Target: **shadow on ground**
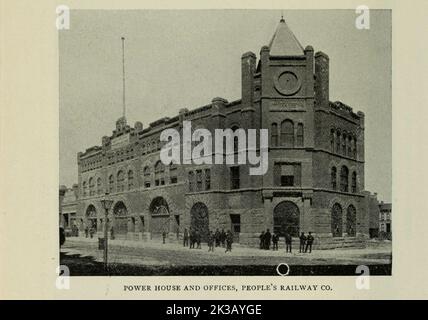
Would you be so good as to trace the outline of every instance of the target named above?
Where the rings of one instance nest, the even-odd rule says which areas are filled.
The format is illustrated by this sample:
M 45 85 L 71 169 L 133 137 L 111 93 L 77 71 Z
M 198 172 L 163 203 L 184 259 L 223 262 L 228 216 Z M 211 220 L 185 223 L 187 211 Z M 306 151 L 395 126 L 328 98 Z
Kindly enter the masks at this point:
M 68 267 L 70 271 L 71 276 L 167 276 L 175 276 L 179 275 L 186 276 L 223 276 L 227 275 L 232 276 L 266 276 L 279 275 L 276 266 L 268 265 L 247 265 L 243 266 L 233 265 L 228 265 L 214 266 L 210 265 L 188 266 L 183 265 L 177 266 L 172 265 L 164 266 L 152 266 L 115 263 L 109 264 L 107 272 L 104 268 L 103 263 L 96 261 L 91 257 L 83 257 L 77 254 L 66 254 L 60 251 L 60 264 Z M 290 265 L 289 276 L 299 276 L 303 275 L 310 276 L 323 276 L 357 276 L 356 271 L 357 265 L 351 265 Z M 369 266 L 371 276 L 381 275 L 379 276 L 391 275 L 391 264 L 377 264 Z M 287 273 L 287 267 L 283 266 L 279 271 L 284 274 Z

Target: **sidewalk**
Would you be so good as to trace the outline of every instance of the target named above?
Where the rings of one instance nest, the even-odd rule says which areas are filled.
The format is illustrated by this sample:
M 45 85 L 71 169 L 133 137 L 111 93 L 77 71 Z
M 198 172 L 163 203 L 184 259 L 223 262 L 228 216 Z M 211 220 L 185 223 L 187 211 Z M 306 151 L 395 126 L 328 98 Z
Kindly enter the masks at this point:
M 161 251 L 173 251 L 179 253 L 196 255 L 219 256 L 250 257 L 295 257 L 311 259 L 338 259 L 345 258 L 349 260 L 361 260 L 361 256 L 367 256 L 377 254 L 387 255 L 391 253 L 391 243 L 380 242 L 376 243 L 372 242 L 365 248 L 361 249 L 357 248 L 345 248 L 326 250 L 316 250 L 311 253 L 298 253 L 298 243 L 293 244 L 293 253 L 286 253 L 284 249 L 279 249 L 278 251 L 268 250 L 261 250 L 257 248 L 251 248 L 238 245 L 232 246 L 232 252 L 225 253 L 225 248 L 220 247 L 216 247 L 214 252 L 208 252 L 208 246 L 203 243 L 201 249 L 190 249 L 177 243 L 168 243 L 162 244 L 161 240 L 153 241 L 149 241 L 113 240 L 109 239 L 108 244 L 110 248 L 131 248 L 135 249 L 142 248 L 153 249 Z M 91 248 L 98 248 L 98 238 L 68 237 L 66 241 L 64 248 L 74 244 L 84 244 Z M 373 259 L 374 262 L 379 259 Z

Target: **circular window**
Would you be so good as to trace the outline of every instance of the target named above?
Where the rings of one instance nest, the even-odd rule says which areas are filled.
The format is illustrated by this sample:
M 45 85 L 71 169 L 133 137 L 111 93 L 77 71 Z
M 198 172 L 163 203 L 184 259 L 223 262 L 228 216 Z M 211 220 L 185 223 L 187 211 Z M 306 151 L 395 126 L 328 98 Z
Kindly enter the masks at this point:
M 299 91 L 299 90 L 301 86 L 301 82 L 297 75 L 294 73 L 290 71 L 280 71 L 274 78 L 274 85 L 276 89 L 280 94 L 285 95 L 292 95 Z

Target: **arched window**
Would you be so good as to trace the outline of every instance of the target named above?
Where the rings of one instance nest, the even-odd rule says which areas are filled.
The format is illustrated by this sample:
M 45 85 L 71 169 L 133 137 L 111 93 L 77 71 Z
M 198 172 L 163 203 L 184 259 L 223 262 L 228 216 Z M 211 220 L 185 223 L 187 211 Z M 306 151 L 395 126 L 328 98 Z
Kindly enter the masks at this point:
M 353 139 L 353 156 L 356 160 L 357 156 L 357 142 L 355 136 Z
M 294 125 L 292 121 L 290 120 L 286 120 L 281 123 L 281 145 L 287 147 L 294 147 Z
M 82 185 L 83 185 L 83 196 L 87 196 L 87 183 L 85 180 Z
M 134 174 L 132 170 L 129 170 L 128 173 L 128 190 L 132 190 L 134 187 Z
M 341 237 L 342 235 L 343 225 L 342 208 L 339 203 L 335 203 L 332 208 L 331 215 L 331 226 L 332 236 L 335 237 Z
M 123 192 L 124 190 L 124 173 L 121 169 L 117 174 L 117 191 L 119 192 Z
M 334 129 L 331 129 L 330 138 L 330 146 L 332 154 L 334 152 L 335 142 L 335 133 Z
M 347 211 L 346 220 L 346 224 L 347 232 L 348 236 L 355 237 L 356 235 L 356 209 L 352 204 L 348 206 Z
M 271 145 L 274 146 L 278 146 L 278 125 L 275 123 L 274 122 L 271 126 Z
M 151 171 L 149 166 L 145 166 L 143 170 L 144 180 L 144 185 L 146 188 L 150 188 L 151 184 Z
M 115 176 L 111 175 L 109 177 L 109 193 L 113 193 L 114 191 L 114 177 Z
M 337 188 L 337 171 L 336 167 L 332 167 L 331 170 L 331 188 L 334 190 L 338 189 Z
M 348 192 L 348 179 L 349 171 L 347 167 L 342 165 L 340 174 L 341 184 L 340 183 L 341 191 L 343 192 Z
M 163 163 L 159 160 L 155 165 L 155 186 L 164 185 L 165 183 L 164 175 L 165 169 L 165 167 Z
M 352 149 L 352 136 L 350 136 L 348 137 L 347 146 L 347 154 L 350 158 L 351 157 L 353 156 Z
M 347 137 L 344 133 L 342 136 L 342 154 L 345 155 L 346 155 L 346 145 Z
M 234 149 L 233 149 L 235 154 L 239 152 L 239 140 L 238 135 L 235 135 L 236 131 L 240 128 L 237 126 L 233 126 L 231 129 L 233 132 L 234 133 L 233 138 L 233 145 Z
M 304 143 L 304 127 L 302 123 L 299 123 L 297 126 L 297 133 L 296 146 L 301 147 L 303 147 Z
M 340 145 L 341 147 L 340 142 L 341 134 L 338 130 L 338 132 L 336 132 L 336 153 L 340 153 Z
M 352 193 L 356 193 L 357 191 L 357 178 L 355 170 L 352 174 L 352 179 L 351 183 Z
M 95 184 L 94 179 L 92 176 L 89 180 L 89 195 L 91 196 L 95 195 Z
M 97 194 L 100 195 L 103 193 L 102 185 L 102 181 L 100 177 L 98 177 L 97 180 Z

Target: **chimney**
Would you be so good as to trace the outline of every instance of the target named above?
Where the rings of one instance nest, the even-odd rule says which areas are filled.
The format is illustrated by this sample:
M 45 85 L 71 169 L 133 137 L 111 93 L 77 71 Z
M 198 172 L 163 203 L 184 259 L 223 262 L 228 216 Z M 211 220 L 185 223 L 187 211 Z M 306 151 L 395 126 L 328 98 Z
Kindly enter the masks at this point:
M 242 104 L 243 107 L 251 107 L 253 102 L 254 94 L 254 74 L 256 67 L 256 55 L 252 52 L 247 52 L 242 55 L 241 60 L 241 72 Z
M 317 107 L 327 107 L 329 102 L 329 56 L 322 52 L 317 52 L 315 55 L 315 98 Z

